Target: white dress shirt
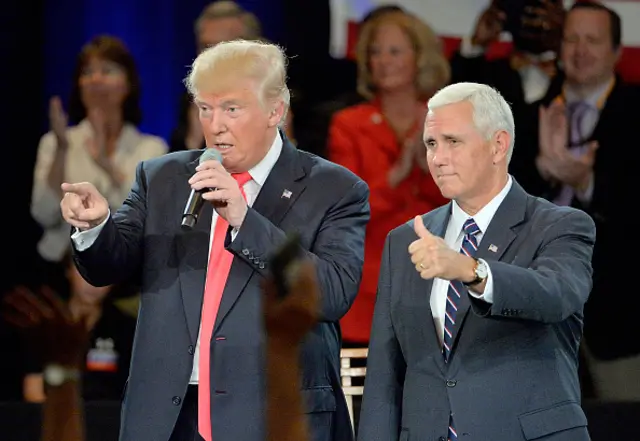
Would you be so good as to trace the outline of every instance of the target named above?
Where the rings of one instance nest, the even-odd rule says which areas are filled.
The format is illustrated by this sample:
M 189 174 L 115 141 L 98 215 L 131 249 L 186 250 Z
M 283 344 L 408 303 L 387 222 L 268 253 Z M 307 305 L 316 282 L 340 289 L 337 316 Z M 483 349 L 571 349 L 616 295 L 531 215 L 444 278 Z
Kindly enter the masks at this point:
M 271 147 L 263 159 L 255 166 L 249 170 L 252 180 L 248 181 L 243 187 L 246 197 L 248 205 L 252 206 L 273 167 L 277 161 L 282 151 L 283 143 L 281 136 L 278 131 Z M 77 231 L 72 235 L 72 239 L 77 250 L 82 251 L 90 247 L 95 241 L 107 220 L 101 224 L 92 229 L 81 232 Z M 190 384 L 198 384 L 199 374 L 199 359 L 200 333 L 199 333 L 194 354 L 193 366 L 190 380 Z M 218 217 L 217 211 L 213 210 L 209 248 L 210 250 L 213 239 L 213 235 Z M 232 230 L 232 241 L 237 236 L 238 230 Z
M 447 245 L 456 251 L 460 250 L 464 236 L 463 226 L 468 218 L 473 217 L 474 220 L 480 231 L 476 236 L 479 246 L 483 246 L 482 242 L 482 238 L 496 212 L 511 188 L 512 184 L 512 179 L 509 175 L 508 181 L 503 189 L 486 205 L 475 215 L 471 216 L 464 212 L 456 202 L 452 200 L 452 212 L 449 220 L 444 239 Z M 443 342 L 445 321 L 446 301 L 450 281 L 434 277 L 431 291 L 430 304 L 434 321 L 440 341 Z M 489 303 L 493 303 L 493 284 L 490 264 L 488 264 L 488 276 L 483 294 L 478 294 L 469 289 L 469 293 L 475 297 Z

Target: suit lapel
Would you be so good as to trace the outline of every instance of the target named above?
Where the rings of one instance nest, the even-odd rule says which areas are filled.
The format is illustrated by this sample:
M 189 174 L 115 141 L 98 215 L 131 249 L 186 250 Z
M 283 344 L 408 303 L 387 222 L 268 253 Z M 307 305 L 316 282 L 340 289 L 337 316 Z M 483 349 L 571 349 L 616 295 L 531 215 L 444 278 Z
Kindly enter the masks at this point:
M 197 224 L 191 231 L 180 231 L 177 236 L 177 249 L 179 265 L 179 278 L 184 311 L 192 343 L 195 344 L 198 336 L 207 267 L 213 209 L 211 204 L 205 203 L 200 214 Z M 180 176 L 181 182 L 177 182 L 177 190 L 176 201 L 180 206 L 175 208 L 177 213 L 182 213 L 185 204 L 189 196 L 191 189 L 187 181 L 195 172 L 195 168 L 198 164 L 198 159 L 188 164 L 184 174 Z M 176 228 L 180 229 L 181 216 L 176 221 Z
M 277 227 L 305 188 L 305 182 L 304 177 L 306 173 L 301 163 L 298 151 L 288 140 L 281 132 L 283 147 L 279 158 L 270 173 L 252 207 L 256 211 L 266 218 Z M 214 329 L 214 333 L 240 296 L 255 271 L 253 267 L 238 258 L 234 258 L 219 308 Z
M 490 266 L 490 260 L 499 261 L 513 241 L 516 235 L 512 228 L 524 221 L 526 210 L 527 195 L 515 180 L 513 180 L 512 187 L 507 195 L 499 207 L 491 221 L 478 246 L 478 250 L 476 254 L 476 258 L 488 261 Z M 460 284 L 463 290 L 456 315 L 456 324 L 453 331 L 453 344 L 452 353 L 455 349 L 459 333 L 463 326 L 468 314 L 470 307 L 470 301 L 468 297 L 468 289 L 462 284 Z
M 478 246 L 478 250 L 476 254 L 476 258 L 491 261 L 499 261 L 516 237 L 513 228 L 521 223 L 525 220 L 527 200 L 527 195 L 520 185 L 513 179 L 512 187 L 496 212 L 481 240 Z
M 305 170 L 300 163 L 298 150 L 288 141 L 284 135 L 281 135 L 283 139 L 283 148 L 281 154 L 260 191 L 259 195 L 253 205 L 253 209 L 271 221 L 274 225 L 278 225 L 294 203 L 303 192 L 305 187 L 305 182 L 302 178 L 306 175 Z

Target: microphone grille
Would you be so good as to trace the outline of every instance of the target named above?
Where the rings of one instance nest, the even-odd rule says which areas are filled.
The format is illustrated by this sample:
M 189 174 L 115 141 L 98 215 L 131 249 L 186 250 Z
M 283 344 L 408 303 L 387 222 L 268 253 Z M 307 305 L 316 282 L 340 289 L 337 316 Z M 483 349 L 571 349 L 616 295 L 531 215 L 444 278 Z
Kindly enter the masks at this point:
M 207 148 L 199 158 L 199 162 L 200 164 L 206 161 L 211 160 L 215 160 L 219 162 L 222 162 L 222 158 L 221 153 L 217 150 L 213 148 Z

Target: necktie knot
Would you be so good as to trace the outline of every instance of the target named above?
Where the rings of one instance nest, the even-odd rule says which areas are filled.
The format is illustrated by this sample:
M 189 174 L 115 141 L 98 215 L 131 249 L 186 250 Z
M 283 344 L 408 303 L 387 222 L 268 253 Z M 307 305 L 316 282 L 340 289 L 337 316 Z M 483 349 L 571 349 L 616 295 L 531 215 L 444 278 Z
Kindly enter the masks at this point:
M 572 116 L 579 116 L 583 114 L 592 108 L 591 104 L 585 101 L 575 101 L 567 104 L 567 109 Z
M 473 237 L 479 233 L 480 233 L 480 230 L 473 218 L 470 218 L 465 221 L 463 228 L 464 233 L 471 237 Z
M 241 188 L 248 182 L 252 180 L 252 178 L 249 172 L 243 172 L 241 173 L 234 173 L 232 174 L 233 178 L 237 181 L 240 188 Z

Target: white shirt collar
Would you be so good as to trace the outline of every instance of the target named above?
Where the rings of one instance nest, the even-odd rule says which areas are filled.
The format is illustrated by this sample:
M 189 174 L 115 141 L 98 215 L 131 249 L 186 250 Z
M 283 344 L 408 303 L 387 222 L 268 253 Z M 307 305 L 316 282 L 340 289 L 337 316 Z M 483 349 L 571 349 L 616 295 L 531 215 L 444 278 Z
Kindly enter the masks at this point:
M 577 94 L 569 87 L 565 87 L 564 92 L 565 98 L 568 103 L 571 103 L 579 101 L 583 101 L 588 104 L 595 108 L 597 108 L 600 100 L 608 90 L 613 80 L 610 80 L 602 84 L 586 97 L 581 97 Z
M 455 201 L 452 201 L 452 212 L 450 221 L 450 225 L 457 234 L 461 234 L 463 226 L 466 221 L 469 217 L 473 217 L 476 224 L 480 230 L 481 235 L 487 231 L 489 225 L 497 210 L 509 192 L 512 186 L 512 177 L 509 175 L 507 183 L 500 192 L 474 216 L 471 216 L 464 211 Z
M 269 150 L 263 159 L 259 163 L 249 170 L 249 173 L 253 180 L 261 187 L 263 186 L 269 174 L 280 156 L 283 146 L 283 142 L 279 132 L 277 130 L 275 138 Z

